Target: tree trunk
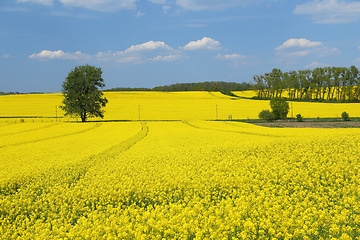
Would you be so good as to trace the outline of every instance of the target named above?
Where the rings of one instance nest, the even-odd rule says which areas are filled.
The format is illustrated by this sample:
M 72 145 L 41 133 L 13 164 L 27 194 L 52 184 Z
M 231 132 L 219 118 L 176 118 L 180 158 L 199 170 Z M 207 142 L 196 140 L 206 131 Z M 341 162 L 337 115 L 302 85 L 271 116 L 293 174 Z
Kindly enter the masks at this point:
M 81 112 L 81 118 L 82 122 L 86 122 L 86 113 L 85 110 L 82 114 Z

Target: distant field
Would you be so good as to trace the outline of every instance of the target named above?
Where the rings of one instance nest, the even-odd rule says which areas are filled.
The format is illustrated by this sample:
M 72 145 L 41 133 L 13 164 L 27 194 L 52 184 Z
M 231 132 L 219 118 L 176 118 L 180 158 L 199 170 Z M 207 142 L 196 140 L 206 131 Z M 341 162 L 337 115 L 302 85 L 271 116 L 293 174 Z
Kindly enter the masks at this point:
M 264 109 L 270 109 L 269 101 L 258 100 L 240 99 L 224 95 L 218 92 L 106 92 L 105 96 L 110 100 L 106 108 L 105 120 L 213 120 L 217 119 L 222 120 L 226 120 L 230 116 L 234 119 L 257 119 L 260 111 Z M 28 121 L 55 121 L 56 116 L 63 117 L 63 111 L 57 107 L 61 104 L 62 98 L 61 94 L 35 94 L 25 95 L 12 95 L 0 96 L 0 121 L 7 121 L 6 117 L 26 117 Z M 343 111 L 349 112 L 350 117 L 360 117 L 360 109 L 359 104 L 354 103 L 348 104 L 336 103 L 290 102 L 291 109 L 287 117 L 294 117 L 299 113 L 306 118 L 340 118 Z M 249 97 L 253 95 L 254 91 L 246 91 L 244 92 L 234 92 L 240 96 L 245 96 Z M 61 118 L 62 121 L 74 120 L 76 119 L 68 119 Z

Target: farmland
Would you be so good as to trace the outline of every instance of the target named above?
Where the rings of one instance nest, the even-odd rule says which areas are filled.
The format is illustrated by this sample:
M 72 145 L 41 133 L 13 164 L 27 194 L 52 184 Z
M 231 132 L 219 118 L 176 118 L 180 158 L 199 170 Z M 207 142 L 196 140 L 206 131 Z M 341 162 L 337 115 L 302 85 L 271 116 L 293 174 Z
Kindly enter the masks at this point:
M 110 100 L 105 109 L 106 111 L 104 120 L 213 120 L 217 119 L 222 120 L 227 120 L 230 114 L 233 119 L 257 119 L 260 111 L 264 109 L 270 109 L 269 101 L 230 97 L 217 92 L 105 92 L 105 96 Z M 61 94 L 25 94 L 21 95 L 16 95 L 0 96 L 0 122 L 10 122 L 9 118 L 14 116 L 23 117 L 29 121 L 55 121 L 56 116 L 63 117 L 63 112 L 59 108 L 62 98 Z M 343 111 L 349 113 L 350 117 L 360 117 L 360 109 L 356 103 L 324 103 L 302 102 L 291 102 L 288 117 L 294 117 L 299 113 L 306 118 L 340 118 Z M 236 92 L 237 95 L 247 97 L 253 96 L 254 92 Z M 76 119 L 70 119 L 60 118 L 57 120 L 66 121 L 76 121 Z
M 226 120 L 230 114 L 235 118 L 256 118 L 261 109 L 268 109 L 268 102 L 243 99 L 236 100 L 218 93 L 197 92 L 193 93 L 106 93 L 109 100 L 105 115 L 105 121 L 91 121 L 87 123 L 77 123 L 75 119 L 55 118 L 55 106 L 61 104 L 61 94 L 19 95 L 0 97 L 0 116 L 8 116 L 0 120 L 0 234 L 5 239 L 222 239 L 355 239 L 360 237 L 360 179 L 359 175 L 360 129 L 284 128 L 270 128 L 232 121 L 205 121 L 217 119 Z M 293 103 L 302 115 L 310 117 L 335 117 L 345 110 L 352 116 L 360 116 L 357 104 Z M 25 121 L 21 122 L 13 116 L 22 116 Z M 57 109 L 58 117 L 63 114 Z

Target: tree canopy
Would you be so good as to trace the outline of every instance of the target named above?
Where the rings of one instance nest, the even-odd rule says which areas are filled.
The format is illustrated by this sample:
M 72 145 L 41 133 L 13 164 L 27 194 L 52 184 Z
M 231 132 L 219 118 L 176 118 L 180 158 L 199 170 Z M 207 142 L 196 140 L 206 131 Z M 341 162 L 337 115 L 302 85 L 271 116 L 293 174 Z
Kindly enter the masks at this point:
M 289 105 L 287 101 L 283 98 L 273 98 L 270 100 L 270 104 L 272 111 L 272 112 L 274 119 L 286 119 L 287 115 L 289 111 Z
M 59 107 L 64 110 L 66 115 L 78 117 L 84 122 L 90 117 L 104 117 L 105 110 L 101 107 L 105 107 L 108 102 L 107 98 L 103 96 L 103 92 L 98 89 L 105 87 L 104 81 L 101 76 L 102 72 L 101 68 L 97 68 L 93 66 L 87 65 L 75 67 L 68 75 L 62 85 L 62 93 L 64 97 L 63 102 L 62 100 L 63 105 Z
M 360 72 L 356 66 L 352 66 L 348 68 L 344 67 L 330 67 L 316 68 L 312 70 L 304 70 L 283 72 L 279 69 L 274 68 L 271 72 L 260 75 L 255 75 L 253 79 L 255 83 L 254 88 L 256 89 L 258 98 L 263 98 L 286 97 L 291 100 L 303 100 L 307 101 L 318 100 L 320 101 L 325 100 L 345 102 L 360 102 Z
M 177 83 L 169 85 L 159 86 L 152 88 L 128 88 L 122 87 L 112 88 L 104 91 L 162 91 L 166 92 L 187 91 L 219 91 L 225 94 L 229 95 L 233 95 L 230 91 L 242 91 L 251 89 L 252 85 L 249 83 L 244 82 L 242 83 L 230 82 L 216 81 L 218 82 L 212 81 L 205 81 L 207 82 L 184 83 Z

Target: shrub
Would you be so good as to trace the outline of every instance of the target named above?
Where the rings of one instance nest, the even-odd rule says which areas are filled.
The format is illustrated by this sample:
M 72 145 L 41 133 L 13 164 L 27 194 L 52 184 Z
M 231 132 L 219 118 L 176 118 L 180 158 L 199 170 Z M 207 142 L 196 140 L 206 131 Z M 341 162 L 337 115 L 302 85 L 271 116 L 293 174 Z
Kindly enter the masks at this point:
M 263 120 L 270 121 L 272 121 L 274 118 L 273 113 L 268 110 L 262 110 L 259 114 L 259 118 Z
M 348 113 L 344 111 L 345 112 L 342 112 L 341 116 L 344 121 L 349 121 L 350 119 L 349 114 Z
M 299 122 L 303 122 L 303 116 L 301 114 L 297 114 L 296 116 L 296 120 Z
M 288 113 L 290 108 L 288 102 L 283 98 L 274 98 L 270 100 L 270 104 L 272 111 L 274 120 L 275 119 L 286 119 Z

